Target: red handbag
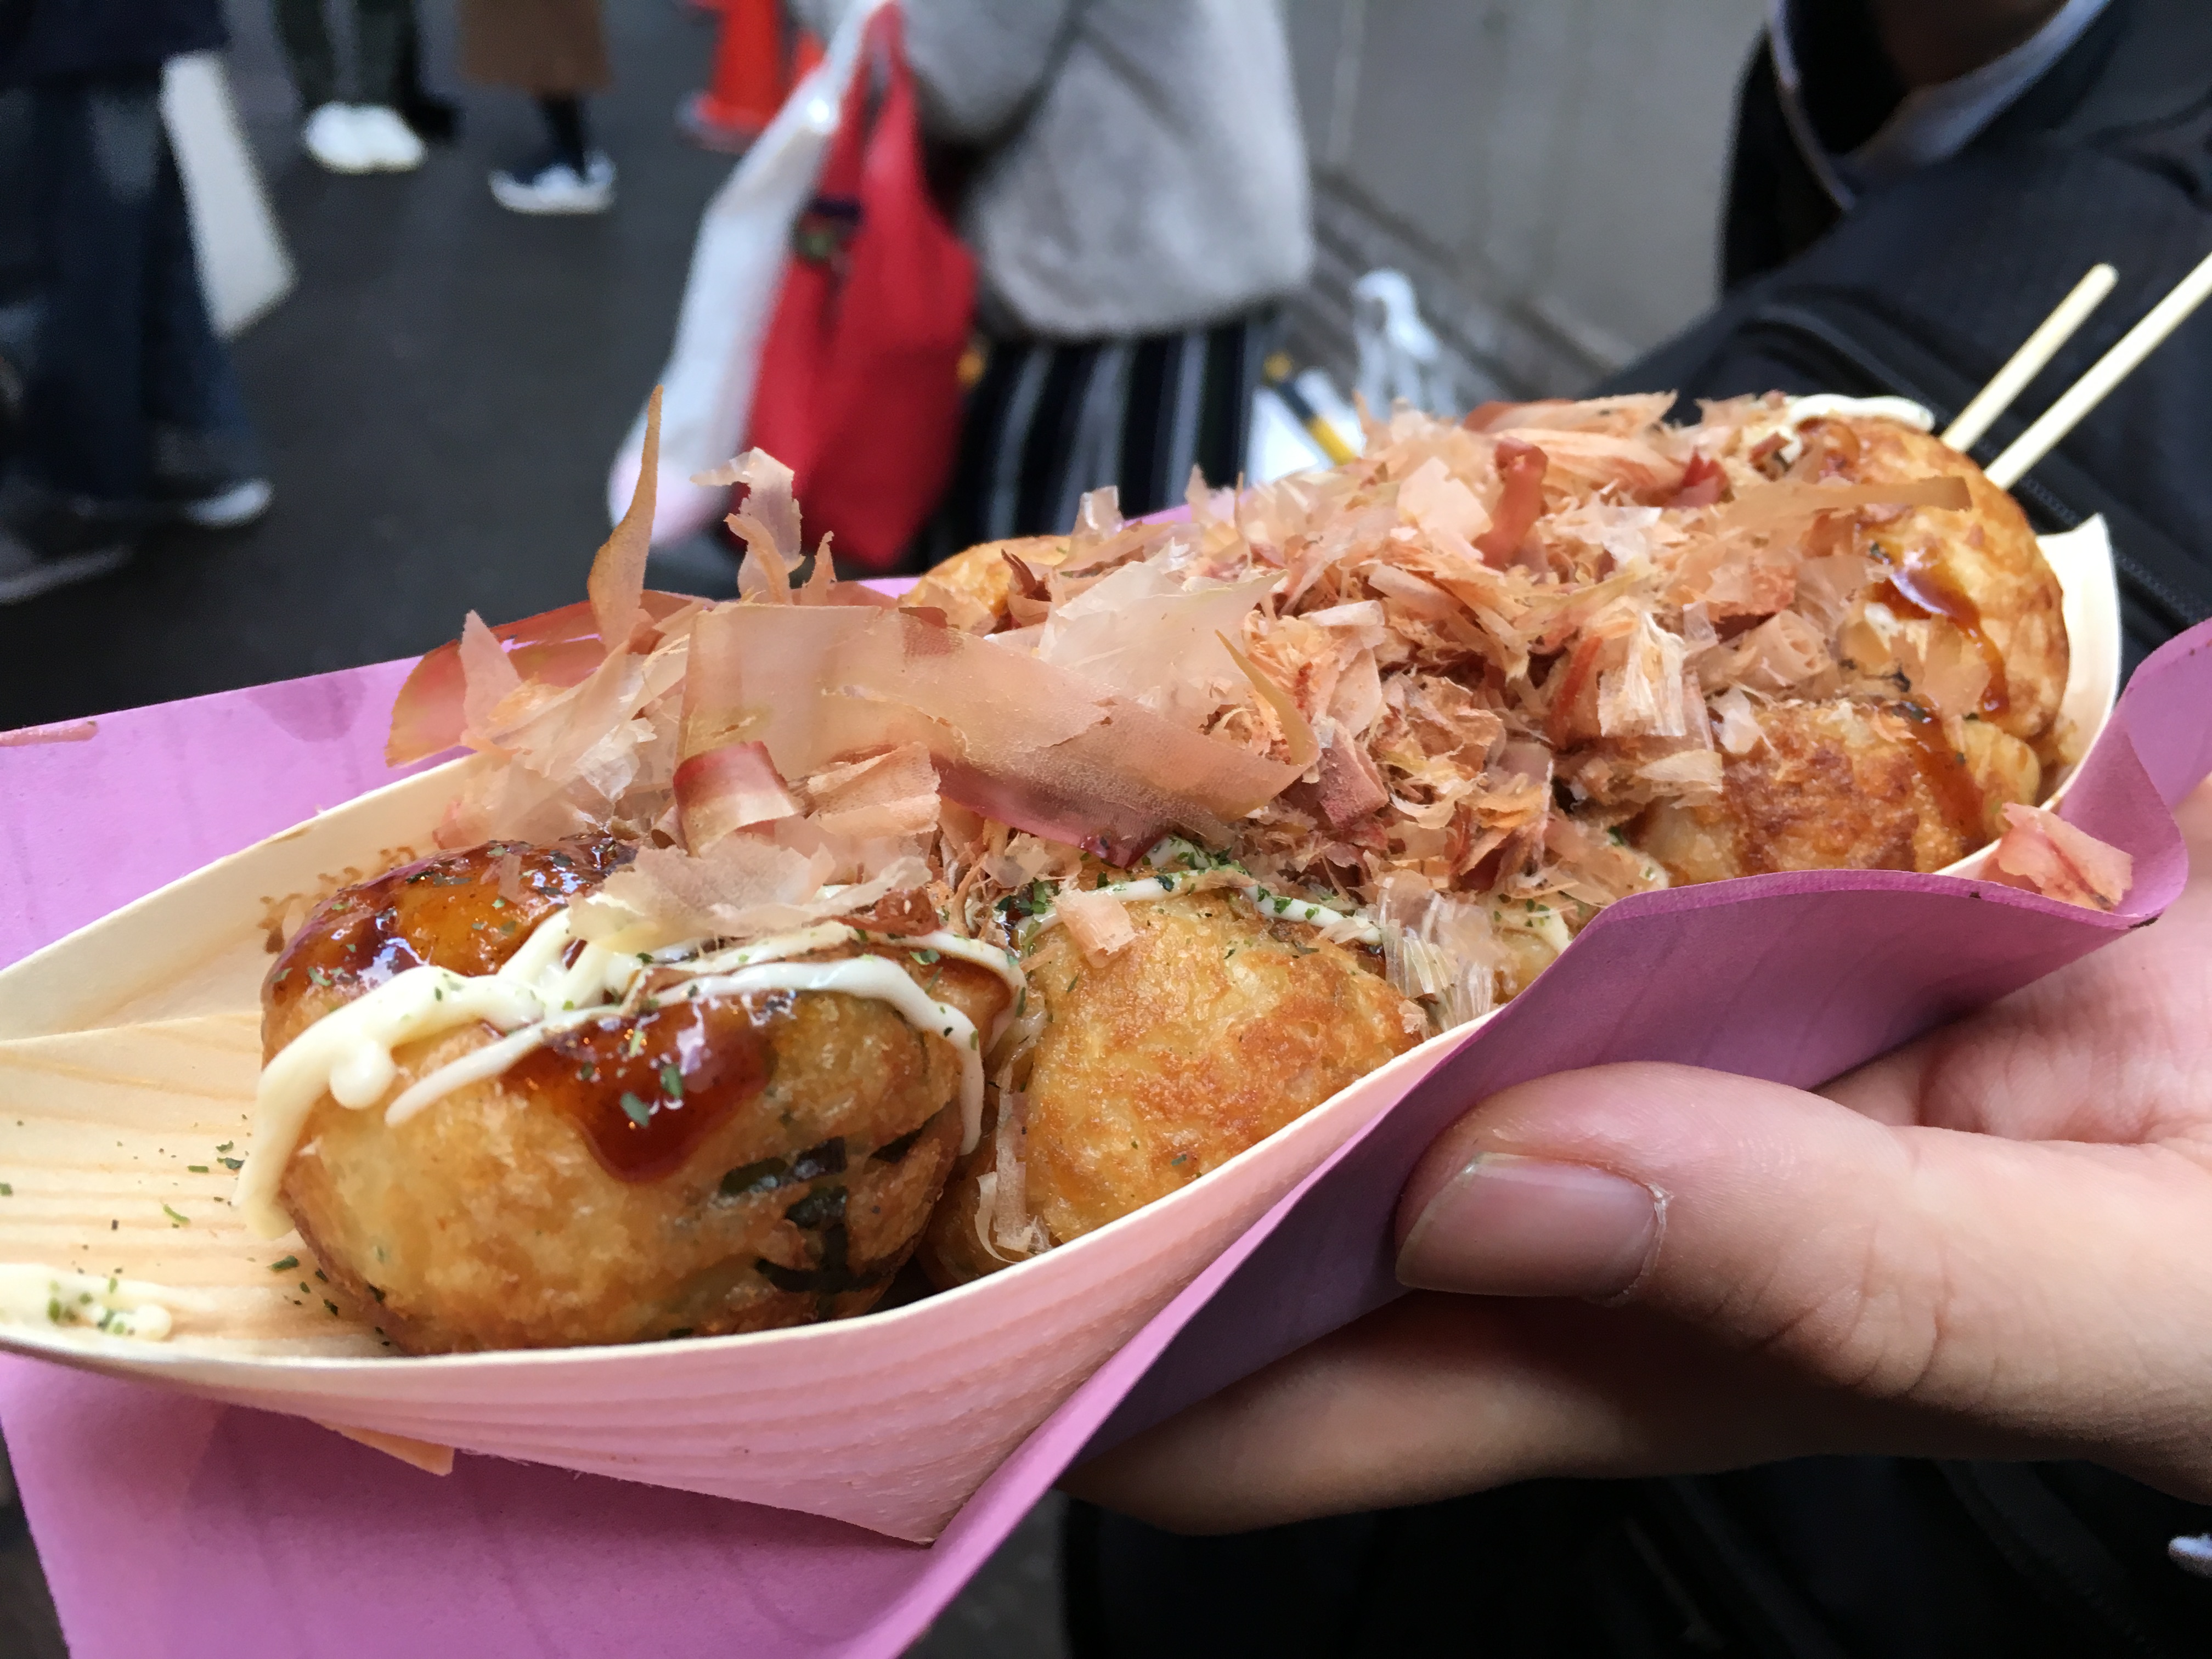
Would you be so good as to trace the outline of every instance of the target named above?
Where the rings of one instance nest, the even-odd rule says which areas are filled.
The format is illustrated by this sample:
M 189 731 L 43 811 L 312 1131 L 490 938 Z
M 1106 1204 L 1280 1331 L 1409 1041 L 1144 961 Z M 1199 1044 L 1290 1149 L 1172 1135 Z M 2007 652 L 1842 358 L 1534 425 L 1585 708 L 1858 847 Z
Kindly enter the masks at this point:
M 963 400 L 957 368 L 967 342 L 975 292 L 974 259 L 933 200 L 926 180 L 915 95 L 901 40 L 901 13 L 894 0 L 872 16 L 815 197 L 794 225 L 791 257 L 763 348 L 749 440 L 791 467 L 809 541 L 831 532 L 836 552 L 874 569 L 890 568 L 936 503 L 957 454 Z

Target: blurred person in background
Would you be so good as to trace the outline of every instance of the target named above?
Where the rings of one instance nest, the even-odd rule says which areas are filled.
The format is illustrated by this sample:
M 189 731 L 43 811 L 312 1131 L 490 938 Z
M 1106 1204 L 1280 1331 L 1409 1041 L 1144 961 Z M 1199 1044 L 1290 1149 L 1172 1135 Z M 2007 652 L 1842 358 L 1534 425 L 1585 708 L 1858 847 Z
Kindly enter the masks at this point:
M 2212 787 L 2179 809 L 2193 879 L 2157 924 L 1813 1092 L 1680 1066 L 1611 1066 L 1532 1081 L 1477 1103 L 1433 1146 L 1400 1198 L 1396 1273 L 1413 1292 L 1075 1471 L 1071 1487 L 1124 1514 L 1076 1504 L 1066 1543 L 1071 1646 L 1078 1659 L 1477 1652 L 1499 1659 L 2176 1659 L 2212 1652 L 2212 1322 L 2204 1313 L 2212 1076 Z M 2212 8 L 2201 0 L 1784 0 L 1744 80 L 1723 239 L 1728 298 L 1607 388 L 1709 397 L 1833 386 L 1816 379 L 1856 353 L 1851 326 L 1886 316 L 1925 369 L 1990 371 L 2089 263 L 2106 257 L 2158 294 L 2212 245 Z M 2212 498 L 2200 460 L 2212 441 L 2212 320 L 2200 312 L 2020 492 L 2032 514 L 2056 477 L 2106 491 L 2131 644 L 2144 650 L 2212 611 Z M 2160 533 L 2177 547 L 2172 562 L 2145 566 Z
M 1118 484 L 1122 511 L 1132 515 L 1180 501 L 1194 464 L 1218 487 L 1241 473 L 1249 410 L 1278 301 L 1303 283 L 1313 262 L 1306 161 L 1280 14 L 1270 0 L 904 0 L 905 38 L 927 136 L 963 178 L 956 222 L 978 260 L 978 324 L 989 355 L 969 398 L 959 460 L 937 534 L 940 555 L 988 539 L 1066 531 L 1085 490 Z M 802 21 L 827 38 L 852 0 L 795 0 Z
M 2136 0 L 1773 0 L 1773 21 L 1742 80 L 1722 242 L 1722 286 L 1732 290 L 1802 253 L 1865 198 L 1912 173 L 1985 143 L 2010 142 L 2057 127 L 2070 117 L 2132 24 Z
M 2212 245 L 2212 4 L 2175 0 L 1787 0 L 1743 80 L 1722 239 L 1723 304 L 1610 382 L 1613 388 L 1668 386 L 1696 398 L 1770 386 L 1899 391 L 1936 406 L 1959 409 L 2093 262 L 2116 267 L 2121 289 L 1976 451 L 1986 461 L 2123 327 L 2126 308 L 2146 309 Z M 2212 317 L 2186 325 L 2021 484 L 2021 499 L 2058 529 L 2101 514 L 2112 530 L 2129 667 L 2167 635 L 2212 614 L 2212 480 L 2202 461 L 2212 437 Z
M 445 142 L 456 131 L 458 112 L 452 105 L 428 96 L 422 88 L 419 24 L 414 0 L 353 0 L 354 79 L 352 100 L 342 98 L 337 58 L 322 0 L 273 0 L 276 26 L 295 86 L 307 115 L 301 131 L 302 146 L 326 170 L 345 174 L 411 171 L 422 164 L 425 141 Z
M 462 72 L 472 81 L 521 90 L 537 100 L 547 136 L 544 147 L 521 163 L 491 174 L 490 191 L 501 207 L 527 215 L 590 215 L 605 211 L 613 205 L 617 174 L 611 160 L 590 143 L 584 94 L 605 89 L 611 79 L 599 0 L 460 0 Z
M 265 513 L 271 496 L 238 378 L 208 319 L 180 179 L 159 106 L 163 67 L 171 57 L 222 47 L 228 40 L 219 0 L 0 0 L 0 88 L 27 88 L 29 181 L 39 313 L 26 382 L 21 444 L 0 483 L 0 603 L 15 601 L 123 565 L 144 532 L 167 522 L 232 528 Z

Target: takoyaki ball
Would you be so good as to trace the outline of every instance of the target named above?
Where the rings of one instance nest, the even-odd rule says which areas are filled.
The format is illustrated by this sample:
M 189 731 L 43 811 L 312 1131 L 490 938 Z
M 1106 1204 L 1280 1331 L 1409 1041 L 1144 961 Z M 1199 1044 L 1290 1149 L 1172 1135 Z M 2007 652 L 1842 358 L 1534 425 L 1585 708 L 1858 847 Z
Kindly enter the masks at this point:
M 273 965 L 263 988 L 264 1063 L 322 1015 L 411 968 L 432 964 L 466 976 L 495 972 L 545 919 L 633 859 L 635 847 L 611 837 L 581 837 L 544 845 L 496 842 L 407 865 L 334 894 L 313 912 Z
M 496 1038 L 480 1024 L 400 1047 L 394 1085 L 376 1105 L 349 1110 L 325 1096 L 312 1109 L 279 1196 L 331 1283 L 332 1294 L 410 1353 L 605 1343 L 768 1328 L 865 1311 L 909 1255 L 958 1150 L 963 1054 L 939 1034 L 917 1031 L 887 1002 L 832 991 L 691 997 L 673 980 L 620 1012 L 556 1032 L 498 1075 L 464 1085 L 393 1127 L 384 1109 L 413 1082 Z M 498 930 L 508 906 L 494 884 L 454 880 L 424 917 L 399 912 L 381 931 L 418 957 Z M 942 960 L 926 969 L 904 951 L 880 951 L 987 1030 L 1010 996 L 1000 978 L 968 963 Z M 356 908 L 332 902 L 289 953 L 299 965 L 350 927 Z M 272 975 L 265 1005 L 271 1042 L 300 1012 Z M 366 971 L 314 989 L 341 1002 L 365 989 Z M 456 971 L 493 966 L 487 954 Z
M 1838 701 L 1771 704 L 1758 713 L 1765 739 L 1747 754 L 1725 757 L 1721 798 L 1706 803 L 1662 802 L 1635 822 L 1631 838 L 1680 883 L 1697 883 L 1755 873 L 1830 868 L 1937 871 L 2002 833 L 2002 805 L 2036 799 L 2041 768 L 2027 745 L 1988 721 L 1937 721 L 1914 708 Z
M 959 552 L 927 572 L 899 602 L 905 608 L 932 608 L 942 611 L 953 628 L 983 633 L 994 631 L 1009 621 L 1009 603 L 1015 589 L 1014 572 L 1004 556 L 1010 554 L 1039 574 L 1059 564 L 1068 556 L 1068 538 L 1036 536 L 985 543 Z
M 1061 1244 L 1176 1191 L 1274 1133 L 1423 1038 L 1424 1015 L 1360 957 L 1294 923 L 1261 920 L 1245 900 L 1216 890 L 1129 904 L 1135 939 L 1110 954 L 1088 960 L 1063 927 L 1048 929 L 1024 960 L 1030 1000 L 1042 1000 L 1046 1017 L 1026 1081 L 1027 1130 L 1023 1145 L 1025 1206 Z M 988 1135 L 956 1173 L 924 1244 L 923 1262 L 939 1285 L 956 1284 L 1005 1264 L 977 1237 L 978 1176 L 994 1169 L 996 1147 Z
M 832 994 L 772 993 L 670 1004 L 655 1013 L 590 1024 L 501 1077 L 464 1087 L 394 1128 L 377 1111 L 318 1104 L 284 1180 L 281 1200 L 339 1292 L 404 1352 L 424 1352 L 607 1343 L 767 1328 L 865 1311 L 908 1256 L 959 1145 L 958 1061 L 944 1041 L 917 1033 L 885 1004 Z M 401 1056 L 400 1085 L 489 1040 L 482 1030 L 449 1033 Z M 673 1057 L 682 1076 L 680 1102 L 655 1073 Z
M 1992 669 L 1981 713 L 1991 724 L 2031 743 L 2051 729 L 2064 691 L 2069 669 L 2069 642 L 2063 619 L 2061 588 L 2020 505 L 1969 459 L 1930 434 L 1892 420 L 1872 416 L 1805 422 L 1801 434 L 1812 441 L 1826 428 L 1844 428 L 1850 436 L 1830 443 L 1836 476 L 1857 483 L 1903 482 L 1952 475 L 1964 478 L 1972 500 L 1968 509 L 1913 508 L 1884 523 L 1863 514 L 1853 547 L 1877 562 L 1877 582 L 1867 596 L 1905 617 L 1928 617 L 1959 628 Z M 1877 674 L 1888 665 L 1863 665 Z
M 986 1240 L 993 1227 L 992 1218 L 982 1212 L 985 1197 L 995 1198 L 999 1100 L 995 1089 L 985 1109 L 981 1142 L 974 1153 L 957 1160 L 926 1227 L 917 1258 L 933 1284 L 945 1290 L 985 1276 L 1018 1260 L 1025 1247 L 1015 1246 L 1010 1255 Z M 981 1177 L 992 1176 L 992 1188 L 987 1190 Z M 1027 1139 L 1025 1134 L 1017 1146 L 1017 1157 Z

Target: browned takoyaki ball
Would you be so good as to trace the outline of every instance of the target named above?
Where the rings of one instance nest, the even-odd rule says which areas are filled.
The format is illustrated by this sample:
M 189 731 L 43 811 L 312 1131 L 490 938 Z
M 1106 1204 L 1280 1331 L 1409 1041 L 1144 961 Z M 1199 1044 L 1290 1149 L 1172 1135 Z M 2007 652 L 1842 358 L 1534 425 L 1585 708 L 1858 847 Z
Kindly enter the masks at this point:
M 556 1036 L 496 1077 L 463 1086 L 393 1127 L 381 1108 L 412 1082 L 498 1035 L 480 1024 L 400 1048 L 398 1078 L 383 1103 L 356 1111 L 325 1097 L 313 1109 L 283 1180 L 281 1200 L 339 1295 L 408 1352 L 609 1343 L 766 1328 L 865 1311 L 908 1257 L 951 1165 L 960 1140 L 960 1056 L 939 1035 L 919 1032 L 885 1002 L 830 991 L 686 997 L 680 985 Z M 495 855 L 481 848 L 370 884 L 362 902 L 426 890 L 422 908 L 380 902 L 387 942 L 365 951 L 352 908 L 325 907 L 280 963 L 341 1000 L 361 993 L 366 976 L 338 977 L 319 963 L 410 951 L 467 972 L 495 967 L 532 924 L 522 921 L 505 948 L 482 941 L 507 910 L 495 883 L 472 878 Z M 1009 994 L 998 977 L 962 962 L 933 966 L 931 993 L 988 1027 Z M 270 1053 L 302 1021 L 273 976 L 267 1018 Z M 526 850 L 557 871 L 605 869 L 577 851 Z M 481 948 L 461 966 L 445 953 Z M 921 974 L 904 952 L 880 952 Z
M 543 845 L 496 842 L 407 865 L 335 893 L 312 914 L 272 965 L 263 988 L 264 1060 L 324 1014 L 409 969 L 428 964 L 469 976 L 493 973 L 512 956 L 535 927 L 574 897 L 592 890 L 635 855 L 634 847 L 611 837 L 583 837 Z
M 1310 927 L 1262 920 L 1245 900 L 1217 890 L 1129 904 L 1136 939 L 1113 954 L 1090 961 L 1061 927 L 1048 930 L 1024 960 L 1031 1002 L 1041 1000 L 1047 1016 L 1026 1082 L 1025 1203 L 1057 1244 L 1066 1243 L 1176 1191 L 1288 1124 L 1423 1038 L 1424 1015 L 1355 952 L 1319 939 Z M 978 1177 L 994 1169 L 994 1138 L 990 1134 L 955 1173 L 923 1245 L 922 1262 L 939 1285 L 958 1284 L 1008 1264 L 984 1245 L 977 1230 Z
M 1673 800 L 1653 807 L 1635 826 L 1633 839 L 1680 884 L 1771 872 L 1837 868 L 1938 871 L 2003 832 L 2002 805 L 2036 799 L 2040 768 L 2027 745 L 1986 721 L 1936 722 L 1921 711 L 1838 699 L 1822 703 L 1786 702 L 1762 708 L 1758 714 L 1765 738 L 1747 754 L 1726 757 L 1720 799 L 1698 805 Z
M 1012 555 L 1035 572 L 1042 573 L 1066 559 L 1070 543 L 1066 538 L 1039 536 L 986 543 L 963 550 L 930 569 L 899 602 L 906 608 L 934 608 L 944 612 L 951 627 L 986 634 L 1007 623 L 1016 575 L 1006 556 Z
M 1913 508 L 1893 518 L 1863 514 L 1852 536 L 1852 548 L 1875 561 L 1876 584 L 1868 597 L 1900 617 L 1956 629 L 1993 671 L 1979 718 L 2033 744 L 2051 730 L 2066 687 L 2069 657 L 2059 585 L 2021 507 L 1968 459 L 1931 435 L 1887 418 L 1851 417 L 1805 422 L 1801 435 L 1817 442 L 1826 434 L 1832 473 L 1848 483 L 1893 483 L 1954 475 L 1965 479 L 1972 501 L 1967 509 Z M 1911 696 L 1914 688 L 1896 683 L 1897 662 L 1858 664 L 1863 674 L 1881 683 L 1867 688 L 1890 699 Z
M 1967 508 L 1869 509 L 1827 519 L 1814 533 L 1812 551 L 1862 555 L 1869 577 L 1843 617 L 1835 641 L 1844 696 L 1759 705 L 1762 738 L 1747 754 L 1728 756 L 1718 799 L 1662 802 L 1631 826 L 1631 837 L 1681 883 L 1775 871 L 1845 867 L 1938 871 L 2002 833 L 2004 805 L 2039 799 L 2049 765 L 2060 757 L 2056 721 L 2069 665 L 2060 586 L 2019 506 L 1970 460 L 1929 434 L 1888 418 L 1852 416 L 1808 420 L 1798 428 L 1824 481 L 1853 483 L 1906 482 L 1949 475 L 1964 479 L 1971 499 Z M 1972 707 L 1960 707 L 1960 664 Z M 1986 674 L 1984 690 L 1972 696 L 1973 676 Z

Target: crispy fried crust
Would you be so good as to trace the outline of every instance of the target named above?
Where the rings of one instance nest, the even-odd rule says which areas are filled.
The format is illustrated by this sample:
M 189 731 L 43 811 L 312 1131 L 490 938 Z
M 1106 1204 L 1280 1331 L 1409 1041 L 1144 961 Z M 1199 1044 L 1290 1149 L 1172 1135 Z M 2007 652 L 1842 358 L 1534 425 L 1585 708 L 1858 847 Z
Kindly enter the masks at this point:
M 940 1036 L 915 1030 L 886 1003 L 833 993 L 653 1000 L 560 1036 L 496 1078 L 464 1086 L 395 1127 L 381 1109 L 418 1078 L 494 1039 L 488 1025 L 451 1031 L 398 1050 L 398 1077 L 382 1103 L 360 1111 L 319 1101 L 286 1173 L 281 1197 L 340 1297 L 408 1352 L 577 1345 L 760 1329 L 865 1311 L 909 1255 L 957 1153 L 961 1059 Z M 490 874 L 500 853 L 476 848 L 342 894 L 311 920 L 264 988 L 264 1048 L 273 1054 L 310 1020 L 418 960 L 481 973 L 501 962 L 554 905 Z M 931 991 L 988 1029 L 1009 996 L 1000 978 L 973 964 L 947 960 L 927 969 Z M 593 885 L 616 857 L 524 848 L 521 866 L 556 872 L 563 895 Z M 629 1087 L 653 1097 L 642 1123 L 614 1101 Z M 681 1076 L 668 1098 L 653 1091 L 665 1063 Z M 905 952 L 882 951 L 920 978 L 926 970 Z
M 1262 921 L 1245 902 L 1217 890 L 1130 905 L 1136 939 L 1110 956 L 1087 962 L 1063 927 L 1048 930 L 1025 962 L 1032 998 L 1042 998 L 1048 1015 L 1027 1082 L 1026 1201 L 1057 1243 L 1066 1242 L 1175 1191 L 1269 1135 L 1422 1039 L 1421 1013 L 1351 951 L 1316 939 L 1310 927 Z M 989 1137 L 957 1172 L 925 1241 L 923 1262 L 940 1285 L 959 1282 L 1000 1266 L 976 1237 L 976 1176 L 991 1168 L 996 1152 Z
M 916 1258 L 933 1283 L 942 1290 L 977 1279 L 1011 1264 L 1019 1257 L 996 1250 L 984 1242 L 988 1223 L 978 1224 L 983 1191 L 979 1177 L 995 1168 L 999 1106 L 995 1098 L 986 1109 L 981 1140 L 976 1151 L 957 1163 L 926 1228 Z
M 1631 833 L 1680 883 L 1769 872 L 1836 867 L 1938 871 L 2002 832 L 2004 804 L 2036 800 L 2055 750 L 2055 722 L 2069 665 L 2060 588 L 2020 507 L 1970 461 L 1929 435 L 1890 419 L 1852 416 L 1808 422 L 1801 430 L 1824 447 L 1823 475 L 1853 483 L 1899 482 L 1954 475 L 1966 482 L 1970 507 L 1873 510 L 1832 520 L 1849 550 L 1867 558 L 1875 580 L 1861 598 L 1918 628 L 1948 634 L 1957 653 L 1990 664 L 2002 695 L 1967 718 L 1935 719 L 1936 702 L 1898 661 L 1846 660 L 1842 699 L 1762 705 L 1757 714 L 1765 738 L 1747 755 L 1728 757 L 1718 801 L 1666 801 L 1647 811 Z M 1844 635 L 1854 653 L 1876 635 L 1856 626 Z
M 900 602 L 903 606 L 935 608 L 944 611 L 951 626 L 970 632 L 989 633 L 1008 621 L 1007 603 L 1013 588 L 1013 574 L 1003 555 L 1011 553 L 1039 572 L 1059 564 L 1068 556 L 1067 538 L 1038 536 L 985 543 L 963 550 L 927 572 Z
M 1654 807 L 1639 823 L 1633 838 L 1681 884 L 1770 872 L 1831 868 L 1940 869 L 2002 831 L 2002 804 L 2034 799 L 2040 769 L 2028 745 L 1987 722 L 1969 720 L 1946 726 L 1865 703 L 1840 701 L 1773 704 L 1759 714 L 1765 740 L 1746 756 L 1728 757 L 1721 800 L 1697 806 L 1672 801 Z
M 769 1328 L 866 1310 L 907 1257 L 958 1147 L 957 1061 L 943 1042 L 918 1034 L 884 1004 L 834 994 L 766 994 L 745 1000 L 771 1054 L 770 1080 L 751 1108 L 730 1114 L 672 1176 L 628 1182 L 608 1172 L 573 1119 L 507 1077 L 465 1087 L 394 1129 L 377 1109 L 348 1110 L 325 1097 L 284 1181 L 283 1201 L 331 1279 L 404 1352 L 421 1352 L 579 1345 Z M 482 1030 L 448 1034 L 403 1055 L 400 1085 L 488 1040 Z

